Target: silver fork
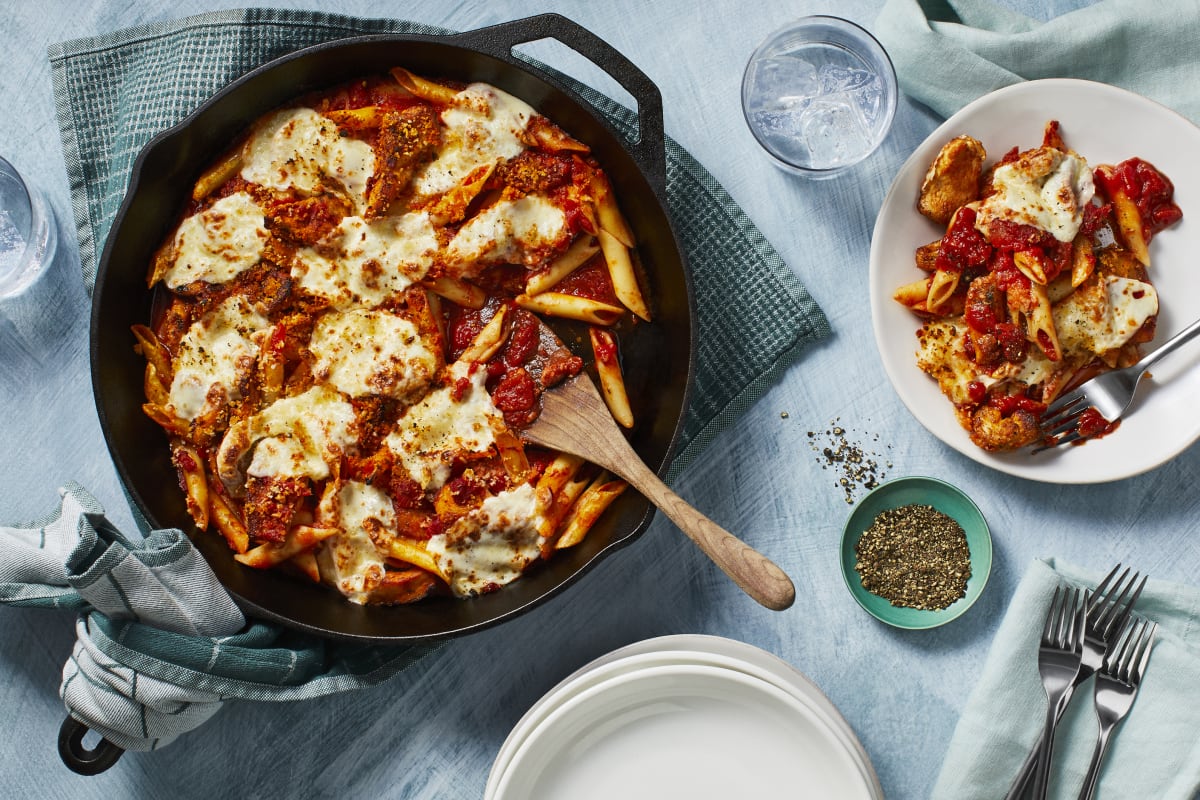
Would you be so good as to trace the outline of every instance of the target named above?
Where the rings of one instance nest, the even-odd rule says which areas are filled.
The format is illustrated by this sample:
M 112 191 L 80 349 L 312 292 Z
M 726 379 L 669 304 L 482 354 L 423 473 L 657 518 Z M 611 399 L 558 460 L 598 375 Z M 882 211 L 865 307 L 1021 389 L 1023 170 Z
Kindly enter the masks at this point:
M 1147 580 L 1136 571 L 1130 577 L 1130 569 L 1117 564 L 1092 592 L 1086 595 L 1084 633 L 1080 667 L 1075 679 L 1064 695 L 1058 714 L 1060 718 L 1077 687 L 1100 668 L 1109 645 L 1122 629 Z M 1024 797 L 1025 791 L 1033 777 L 1043 742 L 1039 739 L 1024 763 L 1006 798 L 1008 800 Z
M 1062 592 L 1060 601 L 1060 589 L 1056 588 L 1039 646 L 1038 667 L 1048 704 L 1037 769 L 1034 776 L 1034 799 L 1041 800 L 1045 798 L 1056 726 L 1066 697 L 1078 674 L 1081 664 L 1085 614 L 1080 602 L 1080 590 L 1073 588 Z
M 1137 694 L 1152 648 L 1157 625 L 1143 620 L 1130 623 L 1119 647 L 1111 648 L 1105 659 L 1101 670 L 1096 673 L 1094 700 L 1099 726 L 1099 734 L 1079 800 L 1091 800 L 1097 785 L 1100 767 L 1114 729 L 1130 710 Z
M 1111 423 L 1118 421 L 1131 405 L 1140 382 L 1153 364 L 1200 333 L 1200 320 L 1197 320 L 1157 349 L 1129 367 L 1102 373 L 1053 401 L 1041 417 L 1040 428 L 1044 438 L 1055 439 L 1052 443 L 1043 444 L 1030 451 L 1034 453 L 1082 439 L 1077 426 L 1081 417 L 1088 408 L 1095 408 L 1105 420 Z

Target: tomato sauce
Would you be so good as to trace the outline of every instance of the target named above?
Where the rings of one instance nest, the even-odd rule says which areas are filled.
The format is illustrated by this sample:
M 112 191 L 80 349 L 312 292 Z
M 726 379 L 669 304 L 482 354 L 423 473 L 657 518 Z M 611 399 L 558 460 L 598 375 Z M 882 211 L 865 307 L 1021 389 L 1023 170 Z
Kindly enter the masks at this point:
M 1136 206 L 1142 221 L 1147 240 L 1154 234 L 1182 219 L 1182 211 L 1173 200 L 1174 187 L 1172 182 L 1147 161 L 1135 157 L 1122 162 L 1109 172 L 1097 171 L 1096 177 L 1102 188 L 1110 197 L 1119 190 L 1131 199 Z
M 934 269 L 950 272 L 960 272 L 969 267 L 978 267 L 986 264 L 992 252 L 992 248 L 975 226 L 977 216 L 974 210 L 964 206 L 956 214 L 940 245 Z

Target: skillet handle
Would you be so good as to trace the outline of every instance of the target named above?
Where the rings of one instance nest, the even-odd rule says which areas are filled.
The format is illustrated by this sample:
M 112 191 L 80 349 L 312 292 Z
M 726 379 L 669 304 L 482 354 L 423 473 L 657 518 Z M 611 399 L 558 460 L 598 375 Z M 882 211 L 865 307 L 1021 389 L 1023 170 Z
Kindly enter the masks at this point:
M 552 12 L 478 29 L 451 37 L 474 49 L 509 62 L 514 62 L 527 69 L 529 64 L 515 61 L 512 50 L 516 45 L 551 38 L 569 47 L 595 64 L 620 84 L 637 102 L 638 140 L 631 143 L 631 150 L 643 170 L 654 183 L 657 190 L 665 191 L 666 180 L 665 133 L 661 93 L 647 75 L 620 52 L 592 32 L 564 16 Z
M 90 729 L 81 722 L 68 715 L 60 728 L 58 740 L 58 750 L 63 763 L 74 772 L 87 776 L 99 774 L 112 767 L 125 751 L 103 737 L 95 748 L 89 749 L 83 746 L 83 739 Z

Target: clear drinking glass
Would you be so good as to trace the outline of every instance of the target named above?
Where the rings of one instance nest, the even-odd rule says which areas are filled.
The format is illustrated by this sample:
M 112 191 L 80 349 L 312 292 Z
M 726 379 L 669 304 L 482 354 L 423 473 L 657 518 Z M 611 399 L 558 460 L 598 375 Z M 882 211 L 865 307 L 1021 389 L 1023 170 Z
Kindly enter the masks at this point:
M 819 179 L 834 176 L 871 155 L 885 139 L 895 114 L 898 92 L 894 68 L 884 49 L 872 35 L 858 25 L 836 17 L 818 15 L 798 19 L 768 36 L 751 56 L 743 76 L 742 91 L 743 110 L 750 130 L 778 166 L 797 174 Z
M 21 293 L 36 280 L 53 258 L 56 246 L 56 227 L 49 207 L 38 192 L 27 185 L 18 172 L 8 161 L 0 156 L 0 299 L 9 298 Z

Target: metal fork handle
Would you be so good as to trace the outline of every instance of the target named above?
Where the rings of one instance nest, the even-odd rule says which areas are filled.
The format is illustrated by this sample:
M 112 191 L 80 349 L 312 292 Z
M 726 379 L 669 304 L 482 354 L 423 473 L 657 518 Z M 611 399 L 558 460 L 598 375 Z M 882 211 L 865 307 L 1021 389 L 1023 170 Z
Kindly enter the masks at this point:
M 1031 749 L 1010 789 L 1004 800 L 1018 800 L 1026 796 L 1026 791 L 1035 775 L 1039 763 L 1038 759 L 1044 748 L 1046 732 L 1044 731 Z M 1055 724 L 1060 720 L 1069 704 L 1075 690 L 1078 686 L 1091 676 L 1093 671 L 1081 664 L 1080 672 L 1075 681 L 1067 687 L 1057 708 Z
M 1101 763 L 1105 754 L 1111 734 L 1115 726 L 1107 726 L 1101 725 L 1098 739 L 1094 749 L 1082 790 L 1079 796 L 1079 800 L 1092 800 L 1098 780 Z
M 1041 746 L 1033 778 L 1033 791 L 1031 796 L 1036 800 L 1046 800 L 1054 741 L 1054 737 L 1058 721 L 1065 710 L 1068 695 L 1065 691 L 1047 711 L 1045 727 L 1040 742 Z
M 1148 354 L 1135 364 L 1131 371 L 1140 374 L 1151 367 L 1156 362 L 1192 339 L 1200 332 L 1200 320 L 1196 320 L 1161 346 L 1154 351 Z

